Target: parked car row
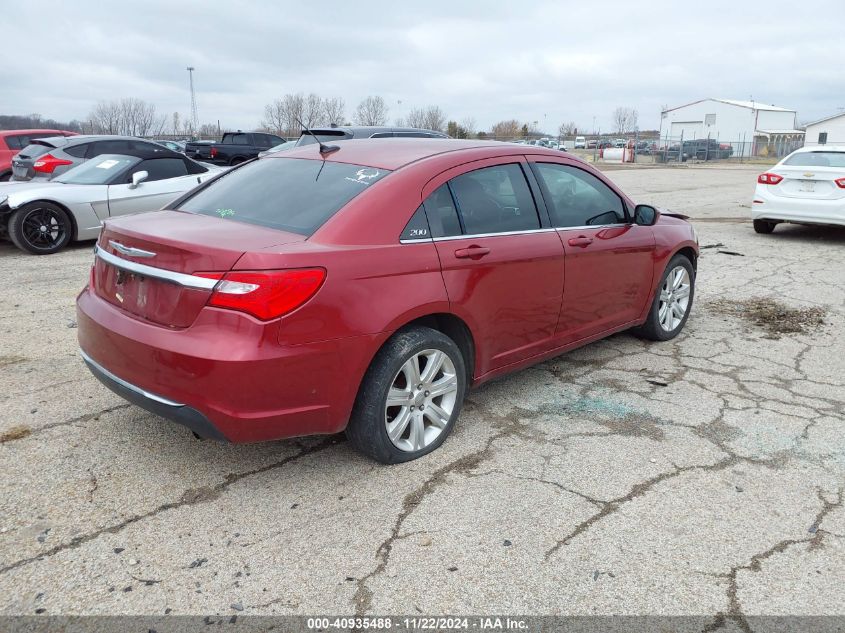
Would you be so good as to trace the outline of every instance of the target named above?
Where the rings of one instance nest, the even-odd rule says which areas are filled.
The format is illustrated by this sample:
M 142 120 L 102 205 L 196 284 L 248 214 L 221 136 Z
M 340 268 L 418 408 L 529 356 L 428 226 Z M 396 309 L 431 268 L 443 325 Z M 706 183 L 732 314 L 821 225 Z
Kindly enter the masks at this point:
M 36 130 L 29 129 L 13 130 L 0 131 L 0 183 L 12 179 L 12 160 L 21 150 L 30 146 L 35 140 L 51 137 L 66 137 L 73 136 L 77 133 L 68 131 L 45 129 Z
M 105 218 L 158 209 L 180 195 L 224 170 L 217 167 L 199 163 L 155 143 L 129 137 L 94 137 L 77 135 L 66 139 L 67 143 L 59 144 L 55 138 L 35 140 L 32 146 L 37 150 L 25 150 L 14 159 L 16 181 L 0 184 L 0 237 L 7 237 L 20 249 L 33 254 L 52 254 L 74 240 L 96 239 Z

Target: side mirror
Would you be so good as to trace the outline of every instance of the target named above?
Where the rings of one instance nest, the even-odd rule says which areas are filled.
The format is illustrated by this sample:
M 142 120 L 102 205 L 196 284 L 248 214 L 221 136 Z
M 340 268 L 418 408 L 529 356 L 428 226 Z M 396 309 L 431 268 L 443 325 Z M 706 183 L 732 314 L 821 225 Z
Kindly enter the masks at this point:
M 643 226 L 651 226 L 655 224 L 659 215 L 658 211 L 655 207 L 648 205 L 640 204 L 635 207 L 634 214 L 634 220 L 635 224 Z
M 132 173 L 130 188 L 134 189 L 134 188 L 138 187 L 141 183 L 147 179 L 149 175 L 147 171 L 140 171 Z

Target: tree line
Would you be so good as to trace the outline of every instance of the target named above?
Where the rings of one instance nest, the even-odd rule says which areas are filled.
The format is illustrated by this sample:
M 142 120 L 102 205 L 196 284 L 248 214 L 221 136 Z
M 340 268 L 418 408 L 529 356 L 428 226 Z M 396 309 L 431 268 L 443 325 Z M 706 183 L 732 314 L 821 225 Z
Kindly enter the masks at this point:
M 215 123 L 196 124 L 189 118 L 177 112 L 169 114 L 159 112 L 154 104 L 138 98 L 124 98 L 118 100 L 97 102 L 85 121 L 74 120 L 65 123 L 43 118 L 39 114 L 23 115 L 0 115 L 0 129 L 50 128 L 93 134 L 111 134 L 150 137 L 160 136 L 217 137 L 224 131 Z M 288 137 L 299 137 L 302 124 L 308 127 L 343 125 L 381 126 L 390 124 L 390 109 L 382 96 L 371 95 L 361 100 L 347 116 L 347 105 L 342 97 L 323 97 L 315 93 L 288 93 L 265 105 L 263 118 L 256 129 Z M 420 128 L 443 132 L 454 138 L 491 138 L 503 140 L 547 136 L 569 137 L 586 132 L 572 121 L 560 123 L 556 135 L 540 129 L 537 122 L 523 122 L 515 118 L 498 121 L 488 130 L 479 130 L 473 117 L 465 117 L 459 122 L 449 118 L 439 105 L 413 107 L 405 114 L 394 119 L 392 125 Z M 635 108 L 619 106 L 612 113 L 613 131 L 619 135 L 637 131 L 638 112 Z

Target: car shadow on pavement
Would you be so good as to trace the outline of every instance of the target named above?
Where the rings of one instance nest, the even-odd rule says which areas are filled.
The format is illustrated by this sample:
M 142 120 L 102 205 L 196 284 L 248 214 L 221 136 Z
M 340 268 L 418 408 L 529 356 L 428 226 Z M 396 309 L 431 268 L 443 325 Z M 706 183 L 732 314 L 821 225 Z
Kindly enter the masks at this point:
M 831 243 L 845 244 L 845 227 L 835 226 L 803 225 L 784 223 L 777 225 L 773 233 L 766 235 L 757 235 L 756 238 L 764 238 L 774 241 L 780 240 L 801 241 L 814 241 L 819 240 Z

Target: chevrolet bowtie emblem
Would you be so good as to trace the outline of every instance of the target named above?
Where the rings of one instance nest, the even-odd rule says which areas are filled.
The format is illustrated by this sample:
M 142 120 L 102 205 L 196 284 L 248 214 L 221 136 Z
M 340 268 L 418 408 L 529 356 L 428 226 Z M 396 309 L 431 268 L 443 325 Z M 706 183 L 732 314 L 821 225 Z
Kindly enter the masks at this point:
M 816 174 L 812 173 L 807 172 L 809 173 L 804 173 L 803 176 L 807 178 L 811 178 Z

